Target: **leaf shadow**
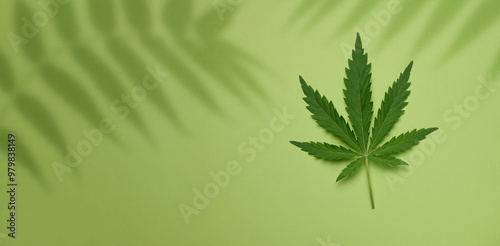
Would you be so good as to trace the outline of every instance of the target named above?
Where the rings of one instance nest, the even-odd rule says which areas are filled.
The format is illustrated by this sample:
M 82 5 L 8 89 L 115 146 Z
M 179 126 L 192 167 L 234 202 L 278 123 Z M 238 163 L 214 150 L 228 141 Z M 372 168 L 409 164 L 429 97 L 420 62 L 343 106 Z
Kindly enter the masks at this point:
M 460 29 L 461 31 L 455 35 L 454 41 L 448 48 L 443 56 L 441 60 L 450 60 L 458 54 L 462 50 L 469 45 L 476 39 L 486 31 L 490 27 L 496 22 L 500 19 L 500 15 L 498 15 L 498 11 L 500 8 L 500 1 L 494 0 L 484 0 L 470 13 L 463 27 Z
M 394 37 L 404 31 L 406 27 L 420 15 L 428 4 L 433 2 L 429 0 L 423 0 L 419 1 L 413 0 L 408 0 L 404 2 L 403 1 L 404 7 L 399 14 L 393 16 L 391 21 L 387 27 L 386 35 L 382 36 L 378 48 L 382 49 L 386 47 Z
M 463 10 L 463 8 L 467 1 L 465 0 L 441 0 L 438 4 L 432 11 L 429 18 L 427 19 L 426 23 L 421 31 L 421 33 L 417 39 L 410 52 L 413 56 L 422 51 L 428 44 L 439 36 L 439 34 L 443 32 L 446 27 L 453 23 L 454 18 Z
M 249 66 L 251 66 L 261 71 L 270 72 L 264 64 L 235 44 L 222 38 L 222 32 L 229 27 L 234 18 L 227 18 L 221 21 L 212 9 L 204 11 L 198 18 L 188 19 L 192 14 L 193 9 L 192 0 L 185 1 L 169 1 L 166 5 L 162 15 L 164 18 L 164 23 L 168 31 L 173 34 L 172 36 L 175 43 L 190 59 L 194 63 L 207 74 L 211 75 L 214 81 L 225 87 L 228 91 L 234 94 L 247 105 L 252 105 L 248 102 L 252 99 L 248 93 L 247 89 L 251 90 L 263 100 L 268 100 L 269 98 L 265 91 L 257 82 L 257 78 L 254 75 Z M 189 36 L 187 25 L 193 23 L 193 35 Z
M 6 136 L 12 133 L 16 135 L 15 148 L 16 157 L 15 164 L 15 169 L 24 171 L 24 167 L 33 176 L 42 187 L 48 188 L 47 180 L 43 176 L 40 168 L 36 164 L 36 159 L 31 152 L 29 148 L 26 148 L 26 140 L 30 137 L 26 137 L 26 135 L 20 135 L 16 132 L 9 129 L 4 125 L 0 128 L 1 136 Z M 7 149 L 6 143 L 4 146 L 3 144 L 0 153 L 4 153 L 6 157 Z
M 121 74 L 125 74 L 128 78 L 128 85 L 135 86 L 142 82 L 147 72 L 145 68 L 148 62 L 142 59 L 140 54 L 134 53 L 132 45 L 127 42 L 128 40 L 121 36 L 114 33 L 117 28 L 117 17 L 118 13 L 115 3 L 107 1 L 99 1 L 91 0 L 88 5 L 90 17 L 97 31 L 104 39 L 108 54 L 112 57 L 115 64 L 119 66 Z M 95 78 L 96 83 L 108 83 L 108 78 L 111 84 L 114 80 L 113 86 L 105 86 L 101 85 L 101 89 L 107 89 L 108 93 L 119 91 L 120 96 L 121 95 L 130 93 L 123 93 L 124 87 L 119 81 L 118 75 L 115 75 L 111 68 L 103 62 L 99 62 L 99 67 L 101 67 L 99 76 L 105 77 Z M 183 129 L 182 125 L 177 115 L 172 109 L 172 107 L 165 97 L 151 96 L 156 91 L 150 91 L 147 98 L 152 99 L 153 105 L 157 107 L 162 116 L 173 124 L 179 129 Z M 133 124 L 146 136 L 150 143 L 155 138 L 148 128 L 143 118 L 136 111 L 132 112 L 126 117 L 131 119 Z M 102 54 L 95 53 L 93 57 L 89 55 L 93 53 L 85 53 L 88 55 L 82 57 L 87 60 L 80 60 L 81 63 L 85 62 L 88 68 L 88 73 L 96 77 L 96 72 L 93 68 L 92 63 L 96 64 L 100 59 L 97 57 Z M 81 53 L 87 50 L 80 51 L 75 48 L 74 52 Z M 113 99 L 117 100 L 116 95 Z
M 92 97 L 81 85 L 82 81 L 71 75 L 60 68 L 50 63 L 40 64 L 39 72 L 42 78 L 46 81 L 46 85 L 55 91 L 57 95 L 61 97 L 67 104 L 73 108 L 75 112 L 81 112 L 83 118 L 87 119 L 89 123 L 95 123 L 102 119 L 104 115 L 97 104 L 93 101 Z
M 0 50 L 0 79 L 1 83 L 0 84 L 0 88 L 5 91 L 9 91 L 9 92 L 13 91 L 15 85 L 14 81 L 14 76 L 12 71 L 12 67 L 9 62 L 4 53 Z
M 490 69 L 493 76 L 498 75 L 499 72 L 500 74 L 500 50 L 498 51 L 497 52 L 496 57 L 494 59 Z
M 24 93 L 19 93 L 14 99 L 14 104 L 19 113 L 31 124 L 33 128 L 38 129 L 41 135 L 44 135 L 46 140 L 50 142 L 58 149 L 61 154 L 64 154 L 65 146 L 66 141 L 61 130 L 60 131 L 60 126 L 46 106 L 41 101 L 36 99 L 32 96 Z
M 86 74 L 93 79 L 90 80 L 94 85 L 105 97 L 114 102 L 119 99 L 124 85 L 118 81 L 120 81 L 119 77 L 99 58 L 99 54 L 95 53 L 95 51 L 86 46 L 75 46 L 72 52 L 77 59 L 75 60 L 86 73 Z M 141 129 L 146 139 L 153 140 L 153 135 L 147 126 L 144 118 L 137 114 L 131 114 L 130 119 L 137 129 Z
M 212 77 L 213 81 L 235 95 L 235 99 L 251 107 L 254 94 L 265 100 L 269 98 L 257 78 L 256 71 L 270 72 L 261 61 L 247 52 L 235 42 L 222 38 L 222 33 L 231 23 L 230 18 L 223 22 L 219 21 L 215 12 L 206 11 L 200 16 L 194 14 L 193 1 L 168 1 L 163 12 L 170 15 L 162 17 L 163 23 L 153 22 L 152 11 L 148 2 L 127 1 L 123 2 L 91 0 L 80 4 L 61 4 L 57 14 L 50 19 L 55 35 L 40 28 L 21 49 L 19 57 L 34 66 L 34 76 L 39 77 L 43 86 L 49 88 L 53 95 L 77 114 L 78 118 L 94 124 L 104 118 L 104 108 L 97 102 L 96 98 L 112 101 L 120 99 L 126 87 L 137 86 L 147 73 L 145 68 L 152 61 L 144 57 L 146 53 L 167 65 L 167 72 L 177 78 L 179 83 L 215 113 L 222 114 L 222 110 L 215 94 L 209 92 L 211 85 L 199 72 L 204 72 Z M 67 140 L 59 127 L 62 126 L 55 116 L 57 112 L 46 97 L 31 92 L 26 88 L 22 88 L 16 94 L 16 99 L 12 102 L 19 113 L 37 133 L 64 157 Z M 165 90 L 157 89 L 148 93 L 148 101 L 164 119 L 171 123 L 174 129 L 187 133 L 178 112 L 187 109 L 180 108 L 180 104 L 174 105 L 166 94 Z M 39 6 L 35 3 L 21 0 L 14 3 L 14 25 L 21 28 L 26 22 L 26 17 L 32 17 Z M 0 51 L 1 87 L 6 90 L 12 90 L 17 84 L 9 58 Z M 129 115 L 131 123 L 148 141 L 157 138 L 147 125 L 147 119 L 137 112 Z M 53 47 L 48 42 L 49 38 L 65 43 L 60 51 L 69 54 L 70 60 L 61 61 L 52 53 Z M 41 178 L 40 165 L 32 153 L 26 155 L 26 159 L 30 164 L 29 169 L 34 176 Z M 170 38 L 166 39 L 153 30 L 154 25 L 159 24 Z M 99 35 L 98 40 L 90 40 L 85 37 L 87 29 Z M 114 144 L 120 146 L 119 135 L 113 133 Z M 104 45 L 105 52 L 98 51 L 96 45 Z M 34 148 L 32 144 L 26 144 L 26 153 L 30 153 L 29 148 Z M 120 17 L 125 17 L 126 25 L 120 25 Z M 78 76 L 78 72 L 82 72 L 86 75 L 85 80 Z M 189 30 L 195 31 L 194 37 L 188 34 Z M 105 58 L 111 59 L 113 64 L 107 63 Z M 80 12 L 79 6 L 87 7 Z
M 425 23 L 421 29 L 416 31 L 417 37 L 412 47 L 408 52 L 412 56 L 418 55 L 431 45 L 431 42 L 439 38 L 440 34 L 442 34 L 450 28 L 454 28 L 451 24 L 456 23 L 457 19 L 461 17 L 460 13 L 467 10 L 471 2 L 464 0 L 442 0 L 435 2 L 428 0 L 417 1 L 413 0 L 405 0 L 401 2 L 402 12 L 392 15 L 391 19 L 382 35 L 376 34 L 379 40 L 377 49 L 383 49 L 387 47 L 395 37 L 404 31 L 418 18 L 425 17 Z M 498 15 L 496 10 L 500 9 L 500 2 L 495 0 L 482 0 L 473 10 L 468 16 L 464 22 L 464 26 L 459 29 L 452 41 L 446 44 L 441 57 L 434 61 L 440 64 L 445 64 L 467 47 L 500 19 L 500 15 Z M 305 0 L 300 2 L 298 8 L 292 13 L 288 23 L 289 26 L 295 25 L 300 21 L 304 19 L 314 20 L 316 21 L 309 21 L 305 28 L 312 29 L 319 21 L 326 21 L 326 15 L 334 10 L 339 1 L 309 1 Z M 343 11 L 350 11 L 346 18 L 337 19 L 337 28 L 332 33 L 333 37 L 337 37 L 344 34 L 358 25 L 359 21 L 369 16 L 369 15 L 381 1 L 378 0 L 374 1 L 357 1 L 352 8 L 347 9 L 347 7 L 340 9 Z M 435 3 L 429 13 L 424 15 L 425 12 L 432 3 Z M 322 14 L 316 14 L 321 10 Z M 329 5 L 334 7 L 327 7 Z
M 15 1 L 14 10 L 14 20 L 13 22 L 15 27 L 24 27 L 24 32 L 23 36 L 28 38 L 25 38 L 25 45 L 21 47 L 19 53 L 28 57 L 34 62 L 40 62 L 40 61 L 46 53 L 44 42 L 44 40 L 40 37 L 44 34 L 25 16 L 33 16 L 33 9 L 27 5 L 27 4 L 20 0 L 21 1 Z
M 336 10 L 338 6 L 342 1 L 338 0 L 326 0 L 306 1 L 304 0 L 295 10 L 291 16 L 294 18 L 290 18 L 288 22 L 288 27 L 294 26 L 301 20 L 305 19 L 306 24 L 305 25 L 306 28 L 311 27 L 317 24 L 329 14 L 335 10 Z
M 115 74 L 109 66 L 89 44 L 78 40 L 83 36 L 77 22 L 74 17 L 76 13 L 74 5 L 68 5 L 64 7 L 64 11 L 59 12 L 54 23 L 58 34 L 69 43 L 74 44 L 68 47 L 74 59 L 80 69 L 81 67 L 90 78 L 90 80 L 100 93 L 109 100 L 115 100 L 120 97 L 121 90 L 125 85 L 120 82 L 119 76 Z M 153 135 L 147 126 L 143 118 L 138 113 L 130 117 L 132 124 L 134 124 L 136 128 L 141 129 L 146 139 L 152 139 Z M 116 141 L 114 142 L 122 146 L 121 141 Z M 112 136 L 114 139 L 118 138 L 117 134 Z
M 339 29 L 336 33 L 336 35 L 342 35 L 355 28 L 358 21 L 359 20 L 373 11 L 374 7 L 382 1 L 380 0 L 372 0 L 370 1 L 358 1 L 356 5 L 352 8 L 346 19 L 342 21 L 342 25 L 340 25 Z

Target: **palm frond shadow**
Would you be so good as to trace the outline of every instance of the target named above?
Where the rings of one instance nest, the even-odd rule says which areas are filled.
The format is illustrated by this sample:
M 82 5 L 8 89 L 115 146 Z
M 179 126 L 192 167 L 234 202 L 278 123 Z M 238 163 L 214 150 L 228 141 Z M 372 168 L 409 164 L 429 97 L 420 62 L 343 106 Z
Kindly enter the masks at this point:
M 0 50 L 0 79 L 1 83 L 0 84 L 0 88 L 5 91 L 9 91 L 9 92 L 13 90 L 15 85 L 14 80 L 15 79 L 12 70 L 12 68 L 9 62 L 4 53 Z
M 17 110 L 26 120 L 28 122 L 43 135 L 45 139 L 58 149 L 59 153 L 64 154 L 66 140 L 52 115 L 44 104 L 34 96 L 27 94 L 23 92 L 19 93 L 12 92 L 15 96 L 12 101 Z M 20 53 L 35 63 L 39 64 L 45 55 L 45 47 L 43 41 L 39 34 L 31 39 L 29 45 L 24 46 Z M 14 13 L 15 13 L 15 24 L 20 26 L 24 17 L 31 13 L 31 9 L 26 4 L 21 1 L 16 1 Z M 13 82 L 17 80 L 12 76 L 9 78 L 4 78 Z
M 199 68 L 213 77 L 215 81 L 225 87 L 243 101 L 250 102 L 250 98 L 243 86 L 246 86 L 262 99 L 266 100 L 269 99 L 253 74 L 250 70 L 249 65 L 261 71 L 270 72 L 263 64 L 255 58 L 241 49 L 231 42 L 221 38 L 221 34 L 230 24 L 232 19 L 227 17 L 224 21 L 220 21 L 212 9 L 207 10 L 198 18 L 192 20 L 194 27 L 195 37 L 191 38 L 188 34 L 186 25 L 191 22 L 185 18 L 191 16 L 193 0 L 181 1 L 170 1 L 166 4 L 163 13 L 165 26 L 172 35 L 175 43 Z
M 42 78 L 47 86 L 53 90 L 57 96 L 68 105 L 74 108 L 75 112 L 79 112 L 90 124 L 95 124 L 101 120 L 105 115 L 100 108 L 95 102 L 91 94 L 81 86 L 85 83 L 69 72 L 57 65 L 57 61 L 48 60 L 44 50 L 44 39 L 35 37 L 35 39 L 30 42 L 21 53 L 25 54 L 27 56 L 37 65 L 36 68 L 41 79 Z M 17 1 L 19 2 L 17 14 L 23 14 L 30 12 L 27 7 L 22 1 Z M 110 135 L 110 139 L 116 144 L 121 145 L 116 135 Z M 53 128 L 51 132 L 56 131 Z M 45 113 L 50 114 L 47 110 Z M 71 23 L 69 20 L 67 23 Z
M 80 88 L 74 88 L 64 83 L 71 82 L 71 80 L 66 74 L 52 65 L 51 62 L 43 61 L 46 55 L 43 40 L 38 34 L 21 51 L 20 53 L 25 56 L 31 61 L 39 66 L 37 70 L 40 75 L 48 86 L 52 88 L 61 97 L 69 102 L 68 104 L 73 106 L 86 118 L 91 121 L 100 119 L 98 114 L 89 115 L 87 112 L 96 112 L 88 109 L 86 105 L 94 106 L 92 100 L 88 95 L 82 94 L 85 91 Z M 63 154 L 65 150 L 65 143 L 66 141 L 52 116 L 52 114 L 44 104 L 33 96 L 23 93 L 21 93 L 16 96 L 17 103 L 15 104 L 18 110 L 35 128 L 39 129 L 42 134 L 48 140 Z M 31 12 L 29 7 L 21 1 L 17 1 L 15 7 L 15 20 L 22 20 Z M 79 84 L 72 83 L 77 86 Z
M 387 33 L 381 37 L 379 48 L 384 48 L 391 42 L 389 41 L 405 30 L 406 27 L 420 15 L 428 4 L 433 2 L 429 0 L 413 1 L 415 0 L 407 0 L 401 3 L 405 5 L 401 13 L 393 16 L 391 21 L 387 27 Z M 422 33 L 419 35 L 423 35 Z
M 26 170 L 33 176 L 42 187 L 48 188 L 47 182 L 44 178 L 41 171 L 40 167 L 36 165 L 36 159 L 30 149 L 26 147 L 26 141 L 29 137 L 25 135 L 20 135 L 15 132 L 9 131 L 3 124 L 0 129 L 1 136 L 6 136 L 11 133 L 16 134 L 16 140 L 15 144 L 16 152 L 16 159 L 15 163 L 16 165 L 14 168 L 23 172 Z M 7 148 L 3 144 L 0 152 L 3 156 L 7 156 L 6 155 Z
M 76 46 L 70 51 L 79 59 L 75 59 L 78 64 L 86 73 L 91 78 L 90 82 L 92 82 L 104 96 L 110 100 L 119 98 L 121 92 L 123 92 L 119 89 L 125 87 L 120 81 L 119 77 L 110 70 L 105 62 L 103 62 L 95 51 L 86 46 Z M 131 123 L 138 129 L 142 129 L 144 136 L 148 139 L 153 139 L 153 135 L 147 126 L 144 118 L 137 114 L 131 114 L 130 119 Z
M 127 85 L 137 85 L 138 81 L 142 81 L 145 73 L 144 67 L 147 62 L 143 61 L 138 61 L 140 55 L 132 53 L 128 43 L 126 43 L 126 38 L 114 35 L 113 34 L 117 27 L 117 13 L 114 3 L 109 1 L 89 1 L 88 8 L 89 6 L 90 19 L 94 27 L 102 36 L 106 38 L 106 45 L 108 53 L 112 56 L 114 61 L 120 66 L 120 73 L 128 75 Z M 79 50 L 76 46 L 72 51 L 77 55 L 82 55 L 78 62 L 84 67 L 89 75 L 95 78 L 95 84 L 99 84 L 100 89 L 105 92 L 110 100 L 117 99 L 123 92 L 125 86 L 121 83 L 118 75 L 113 72 L 109 65 L 102 61 L 97 53 L 93 52 L 86 52 L 91 48 L 82 44 Z M 171 106 L 164 97 L 154 97 L 148 94 L 148 98 L 153 99 L 155 105 L 166 119 L 170 121 L 180 129 L 183 129 L 176 114 L 171 110 Z M 138 130 L 139 128 L 148 140 L 154 140 L 154 135 L 146 125 L 145 121 L 141 115 L 132 111 L 128 117 Z M 96 73 L 95 67 L 100 67 L 96 69 L 102 73 Z
M 448 48 L 444 55 L 442 60 L 452 59 L 456 55 L 464 48 L 471 43 L 478 37 L 481 35 L 499 19 L 498 11 L 500 8 L 500 1 L 496 0 L 485 0 L 480 3 L 468 17 L 464 25 L 459 33 L 455 36 L 454 41 Z
M 158 37 L 153 37 L 147 40 L 149 44 L 148 48 L 148 52 L 152 53 L 163 63 L 169 68 L 169 73 L 173 74 L 176 78 L 180 78 L 181 84 L 197 96 L 199 100 L 207 106 L 214 112 L 220 114 L 223 112 L 219 104 L 216 102 L 215 97 L 207 93 L 208 89 L 205 85 L 201 83 L 201 76 L 196 73 L 188 66 L 179 62 L 185 60 L 185 58 L 168 49 L 165 45 L 163 40 Z
M 335 10 L 342 1 L 338 0 L 319 0 L 315 1 L 304 1 L 299 5 L 291 16 L 293 17 L 289 19 L 288 26 L 289 27 L 295 26 L 299 21 L 305 18 L 306 23 L 305 27 L 311 27 L 315 25 L 324 18 L 331 12 Z M 308 19 L 306 18 L 308 13 L 312 16 Z
M 494 77 L 500 73 L 500 49 L 497 53 L 495 58 L 491 66 L 491 72 Z
M 151 7 L 149 3 L 150 2 L 128 1 L 121 2 L 122 5 L 128 20 L 128 25 L 133 29 L 141 32 L 142 36 L 146 37 L 152 33 L 153 21 L 150 14 L 151 12 Z
M 85 23 L 102 38 L 95 42 L 85 43 L 81 30 L 82 24 L 76 18 L 76 5 L 69 4 L 62 6 L 58 14 L 52 20 L 57 38 L 65 43 L 65 51 L 71 58 L 69 62 L 62 62 L 54 58 L 47 52 L 46 33 L 41 32 L 23 46 L 20 53 L 25 61 L 32 64 L 34 76 L 41 79 L 43 85 L 51 90 L 58 100 L 70 107 L 84 121 L 94 125 L 106 116 L 102 107 L 95 101 L 96 97 L 112 101 L 120 98 L 126 88 L 140 83 L 146 73 L 145 69 L 146 65 L 153 65 L 143 54 L 147 53 L 162 63 L 168 73 L 172 75 L 208 108 L 219 114 L 223 111 L 216 100 L 216 96 L 208 92 L 209 82 L 198 72 L 202 71 L 211 76 L 212 80 L 218 83 L 247 105 L 251 105 L 250 92 L 264 99 L 268 98 L 263 88 L 256 81 L 255 70 L 268 71 L 261 61 L 249 54 L 236 44 L 220 37 L 221 32 L 231 23 L 230 18 L 221 23 L 214 10 L 205 12 L 202 16 L 195 16 L 191 0 L 181 1 L 168 1 L 163 12 L 170 14 L 164 17 L 164 23 L 155 23 L 162 25 L 169 39 L 158 35 L 153 30 L 152 13 L 148 3 L 133 1 L 119 2 L 91 0 L 84 3 L 86 16 Z M 12 102 L 19 113 L 37 133 L 63 156 L 66 152 L 67 140 L 61 130 L 62 125 L 54 117 L 57 113 L 43 95 L 21 90 Z M 187 132 L 177 113 L 179 109 L 169 101 L 164 89 L 152 91 L 148 94 L 148 103 L 154 106 L 158 112 L 178 130 Z M 1 88 L 7 92 L 16 86 L 16 79 L 9 65 L 9 60 L 0 51 Z M 22 26 L 23 17 L 32 15 L 35 10 L 32 3 L 22 0 L 14 2 L 14 17 L 16 26 Z M 41 183 L 44 179 L 39 169 L 40 165 L 29 148 L 34 146 L 26 144 L 24 153 L 27 166 L 31 172 Z M 149 140 L 156 138 L 148 129 L 145 119 L 138 112 L 128 116 L 130 123 Z M 118 24 L 120 14 L 124 14 L 128 22 L 123 33 Z M 73 66 L 87 75 L 86 79 L 81 79 L 69 66 Z M 119 135 L 111 134 L 114 144 L 120 145 Z M 106 48 L 104 54 L 95 48 L 98 43 Z M 195 38 L 189 36 L 186 32 L 190 29 L 196 32 Z M 106 63 L 104 57 L 112 60 L 113 64 Z
M 20 53 L 28 57 L 33 61 L 40 61 L 46 53 L 45 48 L 44 40 L 41 38 L 42 34 L 38 32 L 36 36 L 33 32 L 33 36 L 29 41 L 28 45 L 23 46 Z M 24 21 L 26 20 L 26 16 L 31 16 L 34 10 L 22 1 L 16 1 L 14 7 L 14 25 L 20 27 L 24 26 Z
M 22 166 L 27 168 L 28 172 L 30 172 L 40 184 L 46 187 L 46 182 L 41 173 L 40 168 L 36 164 L 35 158 L 29 149 L 25 147 L 26 145 L 24 140 L 16 142 L 18 157 L 19 155 L 17 162 L 18 166 Z M 13 93 L 15 85 L 15 78 L 13 74 L 12 69 L 8 61 L 3 52 L 0 51 L 0 88 L 4 91 L 9 93 Z M 11 133 L 8 128 L 3 124 L 0 128 L 1 136 L 6 136 Z M 62 136 L 61 132 L 56 132 L 56 138 Z M 1 152 L 4 153 L 6 150 L 6 148 L 2 148 Z M 25 103 L 25 102 L 21 96 L 20 102 Z M 57 139 L 53 142 L 60 142 Z
M 37 180 L 40 185 L 45 188 L 49 188 L 47 182 L 43 177 L 40 167 L 36 165 L 37 161 L 36 160 L 37 158 L 32 154 L 30 150 L 25 143 L 23 139 L 20 139 L 23 141 L 20 141 L 17 145 L 17 151 L 19 158 L 18 163 L 31 173 L 33 177 Z
M 141 59 L 139 54 L 133 50 L 133 48 L 130 44 L 126 43 L 119 42 L 120 38 L 116 38 L 114 39 L 110 39 L 107 43 L 107 47 L 109 52 L 115 59 L 117 63 L 121 68 L 123 73 L 127 75 L 132 81 L 141 81 L 144 74 L 144 64 L 147 64 L 147 61 Z M 177 116 L 172 109 L 169 103 L 165 97 L 160 97 L 150 96 L 151 100 L 153 101 L 153 105 L 157 107 L 165 118 L 173 121 L 176 125 L 180 125 Z
M 432 13 L 430 14 L 430 18 L 428 18 L 424 27 L 414 45 L 411 52 L 412 56 L 416 55 L 416 53 L 421 51 L 432 41 L 439 36 L 439 35 L 448 25 L 452 24 L 453 19 L 459 14 L 467 0 L 444 0 L 439 2 L 437 7 L 433 9 Z
M 80 85 L 84 83 L 55 65 L 48 63 L 40 65 L 39 72 L 42 78 L 46 81 L 46 85 L 52 89 L 70 106 L 74 108 L 75 112 L 82 112 L 82 117 L 87 119 L 90 124 L 97 122 L 104 117 L 104 114 L 100 108 L 92 98 L 92 96 Z
M 348 32 L 349 31 L 354 29 L 357 23 L 357 20 L 362 19 L 365 15 L 369 15 L 374 8 L 382 1 L 380 0 L 372 0 L 370 1 L 358 1 L 356 5 L 351 9 L 346 20 L 343 20 L 338 31 L 336 32 L 336 36 L 344 34 Z
M 56 17 L 58 18 L 55 25 L 59 35 L 73 45 L 69 47 L 71 54 L 77 59 L 74 59 L 79 67 L 83 69 L 90 78 L 93 84 L 103 96 L 110 100 L 118 98 L 122 92 L 121 90 L 125 85 L 120 81 L 119 76 L 116 75 L 102 59 L 98 53 L 90 47 L 88 43 L 83 43 L 78 40 L 81 35 L 77 23 L 74 18 L 75 14 L 75 8 L 72 6 L 69 6 Z M 140 115 L 134 114 L 130 116 L 130 122 L 136 126 L 135 127 L 142 130 L 144 136 L 148 139 L 152 139 L 153 135 L 148 129 L 144 120 Z M 116 140 L 116 135 L 111 136 Z M 120 143 L 120 141 L 115 141 L 115 143 Z
M 220 38 L 219 32 L 228 26 L 230 21 L 221 22 L 213 15 L 212 11 L 207 11 L 195 22 L 195 29 L 199 40 L 204 42 L 199 42 L 191 46 L 196 49 L 200 55 L 207 51 L 207 55 L 201 56 L 204 60 L 200 60 L 200 64 L 208 71 L 213 72 L 213 76 L 217 78 L 228 77 L 223 81 L 228 86 L 239 81 L 246 83 L 248 88 L 253 90 L 255 94 L 260 95 L 263 100 L 269 99 L 261 85 L 257 83 L 257 78 L 255 78 L 249 66 L 252 66 L 256 69 L 263 70 L 270 72 L 262 63 L 232 43 Z M 246 91 L 246 87 L 239 90 Z
M 61 126 L 55 119 L 52 115 L 47 106 L 45 106 L 43 102 L 38 100 L 33 96 L 23 93 L 19 93 L 14 99 L 14 104 L 18 112 L 36 129 L 54 146 L 63 154 L 65 150 L 65 143 L 66 141 L 61 130 Z
M 436 59 L 435 63 L 445 64 L 449 61 L 463 49 L 467 47 L 500 19 L 500 17 L 497 13 L 500 8 L 500 2 L 496 0 L 483 0 L 476 5 L 473 10 L 466 18 L 464 26 L 458 30 L 451 42 L 446 44 L 440 43 L 446 47 L 440 59 Z M 460 13 L 466 11 L 472 1 L 460 0 L 441 0 L 436 3 L 425 17 L 425 23 L 421 29 L 413 31 L 417 34 L 417 38 L 409 54 L 414 56 L 423 51 L 444 32 L 449 28 L 456 28 L 452 24 L 460 17 Z M 415 20 L 422 17 L 424 12 L 434 1 L 428 0 L 414 1 L 416 0 L 401 0 L 402 12 L 391 16 L 391 20 L 383 32 L 376 38 L 380 39 L 377 49 L 384 49 L 391 43 L 390 41 L 404 31 Z M 339 1 L 332 0 L 328 1 L 314 0 L 316 1 L 303 0 L 292 14 L 288 25 L 292 25 L 303 19 L 309 20 L 308 24 L 305 28 L 310 29 L 317 24 L 316 20 L 326 21 L 327 15 L 335 10 Z M 335 38 L 344 34 L 350 30 L 355 31 L 354 29 L 364 17 L 368 16 L 372 10 L 376 10 L 375 8 L 380 1 L 363 1 L 359 0 L 355 5 L 345 19 L 337 19 L 335 23 L 341 23 L 332 34 Z M 321 10 L 321 14 L 316 14 Z

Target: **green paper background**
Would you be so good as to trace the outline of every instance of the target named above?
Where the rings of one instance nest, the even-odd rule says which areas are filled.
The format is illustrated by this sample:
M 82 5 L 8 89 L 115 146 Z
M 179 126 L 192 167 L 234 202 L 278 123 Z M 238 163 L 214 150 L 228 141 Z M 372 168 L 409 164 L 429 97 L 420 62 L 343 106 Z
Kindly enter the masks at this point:
M 500 162 L 498 158 L 500 88 L 499 5 L 498 0 L 421 0 L 380 0 L 208 1 L 194 0 L 146 1 L 60 1 L 59 10 L 42 24 L 35 36 L 14 48 L 9 34 L 23 35 L 24 19 L 43 18 L 45 11 L 37 1 L 5 0 L 0 3 L 0 100 L 1 164 L 1 185 L 7 189 L 6 134 L 15 132 L 17 140 L 17 239 L 7 237 L 7 195 L 0 196 L 0 245 L 343 245 L 500 245 Z M 342 94 L 344 71 L 347 61 L 343 49 L 352 46 L 359 30 L 373 70 L 373 103 L 376 111 L 386 90 L 410 61 L 414 61 L 408 107 L 390 136 L 415 128 L 436 127 L 441 128 L 414 149 L 400 156 L 412 166 L 390 170 L 370 166 L 376 209 L 370 210 L 365 168 L 349 179 L 336 184 L 335 179 L 347 162 L 331 163 L 314 159 L 290 144 L 289 140 L 339 142 L 316 125 L 305 108 L 298 79 L 299 74 L 330 99 L 345 114 Z M 64 164 L 68 146 L 74 149 L 86 139 L 81 131 L 95 129 L 103 118 L 111 119 L 115 127 L 77 166 L 60 181 L 53 170 L 53 162 Z M 158 67 L 170 74 L 161 85 L 154 89 L 122 120 L 112 109 L 113 102 L 134 91 L 148 73 L 146 66 Z M 207 206 L 185 220 L 179 208 L 184 205 L 193 206 L 194 189 L 202 190 L 214 182 L 210 174 L 225 170 L 234 160 L 238 163 L 238 174 L 230 176 L 229 184 L 217 190 Z M 295 117 L 285 124 L 275 116 L 284 110 Z M 248 143 L 253 136 L 265 140 L 258 149 Z M 214 3 L 228 8 L 219 19 Z M 390 12 L 394 3 L 400 11 Z M 482 88 L 485 80 L 490 89 Z

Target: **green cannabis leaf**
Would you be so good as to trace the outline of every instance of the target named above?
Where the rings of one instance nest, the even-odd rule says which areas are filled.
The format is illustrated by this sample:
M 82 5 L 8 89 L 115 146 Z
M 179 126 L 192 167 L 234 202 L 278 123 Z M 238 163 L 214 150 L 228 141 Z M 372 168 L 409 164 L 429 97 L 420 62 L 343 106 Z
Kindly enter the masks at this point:
M 347 147 L 317 142 L 301 142 L 291 141 L 291 143 L 314 157 L 326 160 L 333 161 L 355 159 L 343 169 L 336 181 L 351 177 L 364 163 L 366 168 L 372 210 L 375 208 L 369 172 L 369 162 L 388 167 L 395 167 L 408 164 L 402 160 L 392 156 L 410 149 L 438 128 L 427 128 L 409 131 L 393 138 L 381 145 L 380 144 L 392 129 L 404 112 L 404 107 L 408 104 L 406 101 L 410 93 L 409 88 L 410 84 L 409 79 L 413 63 L 411 62 L 400 76 L 389 88 L 385 95 L 370 132 L 371 121 L 373 117 L 373 103 L 371 99 L 371 64 L 369 64 L 367 55 L 364 51 L 359 33 L 358 32 L 355 43 L 355 47 L 352 53 L 352 59 L 349 59 L 344 82 L 346 89 L 343 90 L 347 113 L 352 126 L 340 115 L 331 101 L 307 84 L 301 76 L 299 77 L 302 88 L 305 95 L 304 100 L 307 104 L 307 108 L 312 114 L 312 118 L 325 130 L 341 140 Z

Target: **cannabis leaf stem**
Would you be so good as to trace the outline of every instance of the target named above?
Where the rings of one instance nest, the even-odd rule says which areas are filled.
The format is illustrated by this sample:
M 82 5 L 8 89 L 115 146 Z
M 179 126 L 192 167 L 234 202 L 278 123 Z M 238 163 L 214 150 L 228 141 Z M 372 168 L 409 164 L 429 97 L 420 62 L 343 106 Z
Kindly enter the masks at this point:
M 366 168 L 367 178 L 369 190 L 371 204 L 371 208 L 373 209 L 375 208 L 373 195 L 371 183 L 369 171 L 369 166 L 368 157 L 369 156 L 365 155 L 365 160 Z
M 409 88 L 410 84 L 409 79 L 411 70 L 413 66 L 413 60 L 399 77 L 389 88 L 385 95 L 370 132 L 371 121 L 373 116 L 373 103 L 371 99 L 371 66 L 368 62 L 368 56 L 364 51 L 359 33 L 356 37 L 355 46 L 352 52 L 352 59 L 348 59 L 348 66 L 345 71 L 346 75 L 344 82 L 346 89 L 343 90 L 348 118 L 352 125 L 352 130 L 348 122 L 340 115 L 331 101 L 307 84 L 303 78 L 299 76 L 302 90 L 305 95 L 304 100 L 307 104 L 307 109 L 312 113 L 312 117 L 318 125 L 347 145 L 347 147 L 317 142 L 305 142 L 289 141 L 294 145 L 311 155 L 324 160 L 333 161 L 356 159 L 347 165 L 341 172 L 337 178 L 337 182 L 353 175 L 362 165 L 364 160 L 366 170 L 371 204 L 373 210 L 375 207 L 369 170 L 369 162 L 388 167 L 396 167 L 402 165 L 409 165 L 404 161 L 392 156 L 410 149 L 439 128 L 431 128 L 415 129 L 392 138 L 379 147 L 380 143 L 384 140 L 404 112 L 404 107 L 408 104 L 406 100 L 410 94 Z

